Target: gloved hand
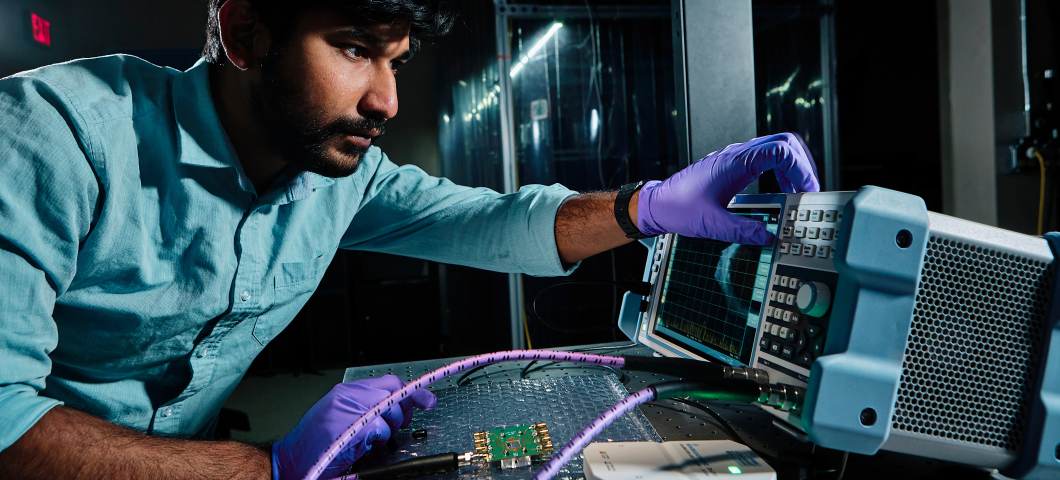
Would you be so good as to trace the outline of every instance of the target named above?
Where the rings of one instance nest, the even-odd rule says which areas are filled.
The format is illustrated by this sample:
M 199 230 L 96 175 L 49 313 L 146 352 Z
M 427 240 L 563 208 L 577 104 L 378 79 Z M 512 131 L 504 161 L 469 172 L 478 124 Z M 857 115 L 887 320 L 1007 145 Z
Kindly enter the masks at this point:
M 273 445 L 272 453 L 273 475 L 274 480 L 303 479 L 322 453 L 361 415 L 405 385 L 403 381 L 394 375 L 386 375 L 382 377 L 338 384 L 306 413 L 292 431 Z M 346 446 L 321 475 L 321 479 L 337 477 L 359 458 L 374 446 L 385 444 L 393 432 L 408 425 L 412 421 L 413 407 L 429 409 L 436 407 L 437 398 L 430 392 L 421 388 L 398 403 L 401 408 L 393 408 L 364 427 Z
M 754 139 L 742 144 L 732 144 L 719 151 L 712 153 L 662 182 L 656 181 L 646 183 L 639 193 L 637 226 L 646 235 L 673 233 L 691 237 L 708 238 L 741 244 L 766 245 L 773 241 L 774 235 L 767 231 L 764 223 L 728 212 L 726 208 L 731 199 L 766 170 L 773 169 L 783 192 L 819 191 L 820 187 L 816 174 L 816 167 L 809 151 L 800 137 L 794 133 L 783 133 Z

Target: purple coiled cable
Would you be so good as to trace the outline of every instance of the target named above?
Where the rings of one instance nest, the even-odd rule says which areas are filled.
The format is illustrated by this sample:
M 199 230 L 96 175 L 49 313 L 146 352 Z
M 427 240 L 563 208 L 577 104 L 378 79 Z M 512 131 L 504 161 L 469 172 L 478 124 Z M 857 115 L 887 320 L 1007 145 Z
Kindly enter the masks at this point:
M 655 399 L 656 393 L 654 388 L 649 387 L 632 394 L 621 401 L 594 420 L 555 455 L 545 465 L 531 480 L 547 480 L 553 478 L 562 468 L 603 430 L 616 419 L 639 405 Z
M 542 350 L 513 350 L 480 355 L 455 362 L 425 375 L 394 393 L 371 409 L 354 422 L 350 427 L 331 444 L 309 471 L 303 480 L 317 480 L 321 474 L 354 435 L 374 419 L 378 418 L 393 406 L 416 390 L 422 389 L 440 379 L 474 368 L 502 362 L 531 360 L 565 362 L 600 365 L 618 368 L 622 368 L 625 362 L 625 358 L 574 352 Z M 601 430 L 622 414 L 618 413 L 601 425 Z M 607 412 L 617 411 L 624 400 Z M 355 479 L 355 474 L 341 478 L 350 480 Z M 608 414 L 604 415 L 593 422 L 593 426 Z M 584 431 L 576 439 L 587 435 Z M 622 413 L 638 404 L 634 403 Z M 544 477 L 539 478 L 550 478 L 554 473 Z M 642 391 L 629 398 L 639 395 Z M 553 463 L 550 461 L 546 468 Z M 654 391 L 650 394 L 654 397 Z

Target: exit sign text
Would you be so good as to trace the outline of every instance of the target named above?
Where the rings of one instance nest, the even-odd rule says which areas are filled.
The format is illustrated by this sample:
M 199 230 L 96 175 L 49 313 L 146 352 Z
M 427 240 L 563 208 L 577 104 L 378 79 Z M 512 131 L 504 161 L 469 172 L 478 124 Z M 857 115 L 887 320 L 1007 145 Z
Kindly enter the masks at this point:
M 46 20 L 34 13 L 30 13 L 30 17 L 32 30 L 32 36 L 34 40 L 42 44 L 49 46 L 51 45 L 50 32 L 50 22 Z

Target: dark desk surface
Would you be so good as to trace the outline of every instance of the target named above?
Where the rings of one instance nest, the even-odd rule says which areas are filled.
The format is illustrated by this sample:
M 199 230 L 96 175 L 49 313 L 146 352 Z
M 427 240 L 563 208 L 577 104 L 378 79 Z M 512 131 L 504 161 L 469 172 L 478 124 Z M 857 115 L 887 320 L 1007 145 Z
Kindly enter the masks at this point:
M 819 478 L 825 480 L 837 478 L 843 462 L 843 452 L 822 448 L 796 438 L 776 424 L 772 415 L 758 407 L 750 405 L 700 402 L 716 415 L 715 417 L 696 406 L 673 400 L 663 400 L 645 403 L 640 408 L 663 440 L 699 440 L 732 439 L 728 429 L 718 418 L 724 421 L 739 438 L 735 439 L 768 456 L 779 459 L 768 461 L 778 472 L 778 479 Z M 882 451 L 872 456 L 848 454 L 843 479 L 939 479 L 954 478 L 969 479 L 1004 478 L 979 469 L 972 469 L 920 457 Z M 463 377 L 455 376 L 439 381 L 428 388 L 450 388 L 462 384 L 569 376 L 614 374 L 614 370 L 574 364 L 536 364 L 524 372 L 529 362 L 508 362 L 489 366 Z M 451 358 L 350 368 L 346 370 L 344 381 L 394 374 L 408 382 L 461 358 Z M 561 348 L 605 355 L 652 355 L 648 347 L 621 342 L 617 343 Z M 627 371 L 621 381 L 631 393 L 653 383 L 675 379 L 664 375 Z M 815 468 L 829 471 L 818 473 L 816 478 L 796 465 L 811 461 Z

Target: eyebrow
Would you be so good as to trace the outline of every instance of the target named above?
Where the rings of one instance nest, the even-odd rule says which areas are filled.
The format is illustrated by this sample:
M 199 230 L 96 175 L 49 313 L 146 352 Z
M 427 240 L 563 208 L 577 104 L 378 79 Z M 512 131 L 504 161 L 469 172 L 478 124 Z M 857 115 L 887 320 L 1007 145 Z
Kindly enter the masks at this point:
M 350 40 L 362 42 L 367 46 L 380 49 L 384 48 L 389 43 L 381 38 L 358 27 L 349 27 L 339 31 L 339 35 L 343 36 Z M 406 51 L 401 55 L 395 59 L 406 61 L 410 60 L 414 55 L 411 49 Z

